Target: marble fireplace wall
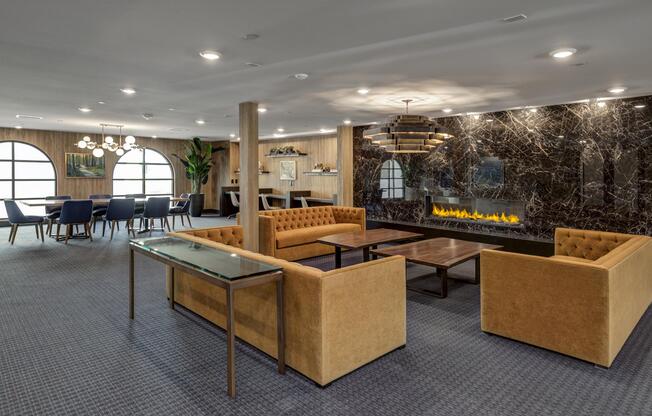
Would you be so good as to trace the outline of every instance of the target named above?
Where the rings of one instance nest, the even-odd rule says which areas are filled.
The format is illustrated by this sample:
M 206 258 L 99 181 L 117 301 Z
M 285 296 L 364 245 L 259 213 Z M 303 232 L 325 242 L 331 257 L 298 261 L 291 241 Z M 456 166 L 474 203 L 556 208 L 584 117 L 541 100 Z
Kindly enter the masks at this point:
M 454 137 L 429 154 L 389 154 L 362 138 L 362 126 L 354 130 L 354 172 L 355 205 L 367 207 L 369 218 L 469 228 L 476 225 L 446 224 L 432 218 L 424 208 L 425 194 L 485 198 L 523 201 L 526 207 L 525 229 L 517 232 L 534 237 L 550 239 L 556 227 L 604 230 L 652 235 L 652 96 L 629 99 L 540 107 L 533 111 L 529 108 L 476 115 L 453 116 L 439 119 L 439 123 L 450 130 Z M 382 199 L 380 189 L 380 168 L 384 161 L 392 158 L 400 163 L 405 177 L 406 197 L 399 199 Z M 487 172 L 495 177 L 487 181 Z M 635 108 L 644 103 L 645 108 Z

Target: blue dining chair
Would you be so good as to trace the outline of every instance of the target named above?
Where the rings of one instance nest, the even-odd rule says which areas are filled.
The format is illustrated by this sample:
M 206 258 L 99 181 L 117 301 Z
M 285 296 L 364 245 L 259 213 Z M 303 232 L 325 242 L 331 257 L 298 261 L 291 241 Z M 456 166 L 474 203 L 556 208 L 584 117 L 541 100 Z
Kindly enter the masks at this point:
M 49 236 L 53 236 L 51 235 L 54 222 L 59 218 L 61 211 L 61 205 L 57 205 L 49 206 L 45 205 L 45 215 L 44 219 L 48 222 L 46 232 Z M 57 195 L 53 196 L 46 196 L 45 199 L 47 201 L 60 201 L 69 200 L 73 198 L 69 195 Z
M 92 242 L 91 226 L 90 225 L 92 219 L 93 203 L 91 200 L 67 200 L 69 201 L 64 201 L 59 219 L 57 221 L 57 228 L 56 237 L 57 241 L 60 241 L 60 229 L 61 225 L 66 225 L 65 245 L 72 234 L 72 225 L 83 225 L 85 237 L 89 238 Z
M 190 227 L 192 227 L 189 214 L 190 206 L 189 193 L 182 193 L 179 197 L 187 200 L 183 201 L 178 201 L 174 207 L 169 210 L 169 213 L 172 217 L 172 229 L 175 229 L 175 219 L 178 215 L 181 218 L 182 226 L 185 226 L 184 219 L 184 215 L 188 222 Z
M 18 227 L 22 225 L 35 225 L 37 240 L 39 237 L 39 229 L 40 231 L 40 237 L 42 242 L 44 242 L 43 223 L 45 217 L 39 216 L 27 216 L 23 214 L 17 203 L 13 200 L 4 200 L 5 207 L 11 228 L 9 237 L 9 241 L 13 246 L 16 236 Z
M 171 231 L 167 217 L 170 209 L 170 197 L 149 197 L 145 205 L 145 209 L 143 214 L 143 218 L 147 223 L 150 235 L 153 230 L 155 220 L 160 219 L 161 226 L 160 231 L 164 231 L 164 223 L 167 227 L 168 231 Z
M 119 221 L 125 221 L 125 225 L 127 232 L 131 231 L 134 238 L 135 238 L 135 232 L 133 228 L 133 222 L 135 211 L 135 200 L 132 198 L 127 198 L 111 199 L 107 208 L 106 214 L 99 219 L 99 220 L 103 221 L 102 232 L 102 236 L 105 237 L 105 230 L 107 221 L 111 221 L 111 228 L 110 241 L 113 237 L 115 228 Z
M 108 204 L 101 203 L 97 203 L 96 204 L 94 200 L 93 209 L 93 223 L 92 221 L 93 228 L 93 232 L 95 232 L 96 219 L 100 218 L 106 214 Z M 107 199 L 111 199 L 113 195 L 109 194 L 91 194 L 89 197 L 90 200 Z

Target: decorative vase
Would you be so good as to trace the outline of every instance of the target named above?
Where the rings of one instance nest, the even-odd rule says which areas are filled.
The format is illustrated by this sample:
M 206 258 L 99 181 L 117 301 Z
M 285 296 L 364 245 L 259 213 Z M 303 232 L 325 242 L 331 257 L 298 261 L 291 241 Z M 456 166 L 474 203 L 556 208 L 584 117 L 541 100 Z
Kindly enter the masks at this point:
M 190 215 L 193 217 L 201 217 L 204 205 L 204 201 L 205 195 L 202 193 L 198 194 L 190 194 Z

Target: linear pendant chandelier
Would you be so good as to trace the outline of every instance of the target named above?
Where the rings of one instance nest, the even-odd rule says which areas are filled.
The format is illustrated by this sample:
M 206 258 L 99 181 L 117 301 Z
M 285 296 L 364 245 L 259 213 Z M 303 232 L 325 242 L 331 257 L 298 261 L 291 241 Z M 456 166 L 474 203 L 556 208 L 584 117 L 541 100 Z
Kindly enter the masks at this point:
M 377 126 L 364 130 L 363 137 L 371 140 L 371 143 L 382 148 L 389 153 L 428 153 L 433 148 L 452 136 L 427 116 L 408 114 L 408 106 L 412 99 L 401 100 L 406 103 L 406 113 L 390 117 L 384 125 Z
M 122 156 L 126 152 L 133 149 L 138 149 L 142 147 L 138 145 L 137 146 L 135 137 L 130 135 L 126 136 L 123 144 L 122 131 L 123 125 L 100 123 L 100 126 L 102 130 L 102 141 L 98 143 L 91 140 L 90 136 L 85 136 L 75 145 L 81 149 L 88 149 L 92 151 L 93 156 L 98 157 L 98 158 L 104 156 L 104 151 L 106 150 L 114 153 L 118 156 Z M 111 136 L 105 136 L 105 128 L 115 128 L 119 129 L 119 137 L 117 141 Z

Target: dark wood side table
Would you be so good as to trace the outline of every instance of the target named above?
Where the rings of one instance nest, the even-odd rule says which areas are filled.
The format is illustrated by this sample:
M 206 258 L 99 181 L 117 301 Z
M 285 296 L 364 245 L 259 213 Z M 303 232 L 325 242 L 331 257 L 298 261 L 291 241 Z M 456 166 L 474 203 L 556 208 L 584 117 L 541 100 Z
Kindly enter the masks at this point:
M 475 284 L 480 284 L 480 251 L 487 249 L 501 249 L 502 246 L 472 242 L 468 241 L 446 238 L 436 238 L 374 250 L 371 253 L 381 256 L 403 255 L 407 261 L 436 268 L 436 275 L 440 278 L 441 288 L 439 292 L 421 289 L 408 285 L 408 289 L 429 295 L 443 298 L 447 297 L 447 273 L 448 269 L 471 259 L 475 259 Z
M 236 393 L 235 376 L 235 332 L 234 309 L 234 292 L 238 289 L 276 282 L 277 313 L 278 373 L 285 374 L 285 351 L 283 301 L 283 268 L 254 260 L 177 237 L 161 237 L 131 240 L 129 246 L 129 318 L 134 320 L 134 253 L 137 252 L 161 262 L 171 267 L 169 303 L 170 308 L 174 310 L 174 286 L 175 272 L 180 271 L 195 276 L 226 290 L 227 374 L 228 395 L 234 398 Z
M 317 242 L 324 244 L 335 246 L 335 258 L 336 268 L 341 268 L 341 256 L 342 248 L 349 249 L 363 249 L 363 262 L 369 261 L 370 248 L 375 249 L 380 244 L 403 241 L 418 238 L 424 236 L 421 234 L 397 230 L 380 228 L 367 230 L 360 232 L 353 232 L 336 234 L 323 237 L 318 239 Z

